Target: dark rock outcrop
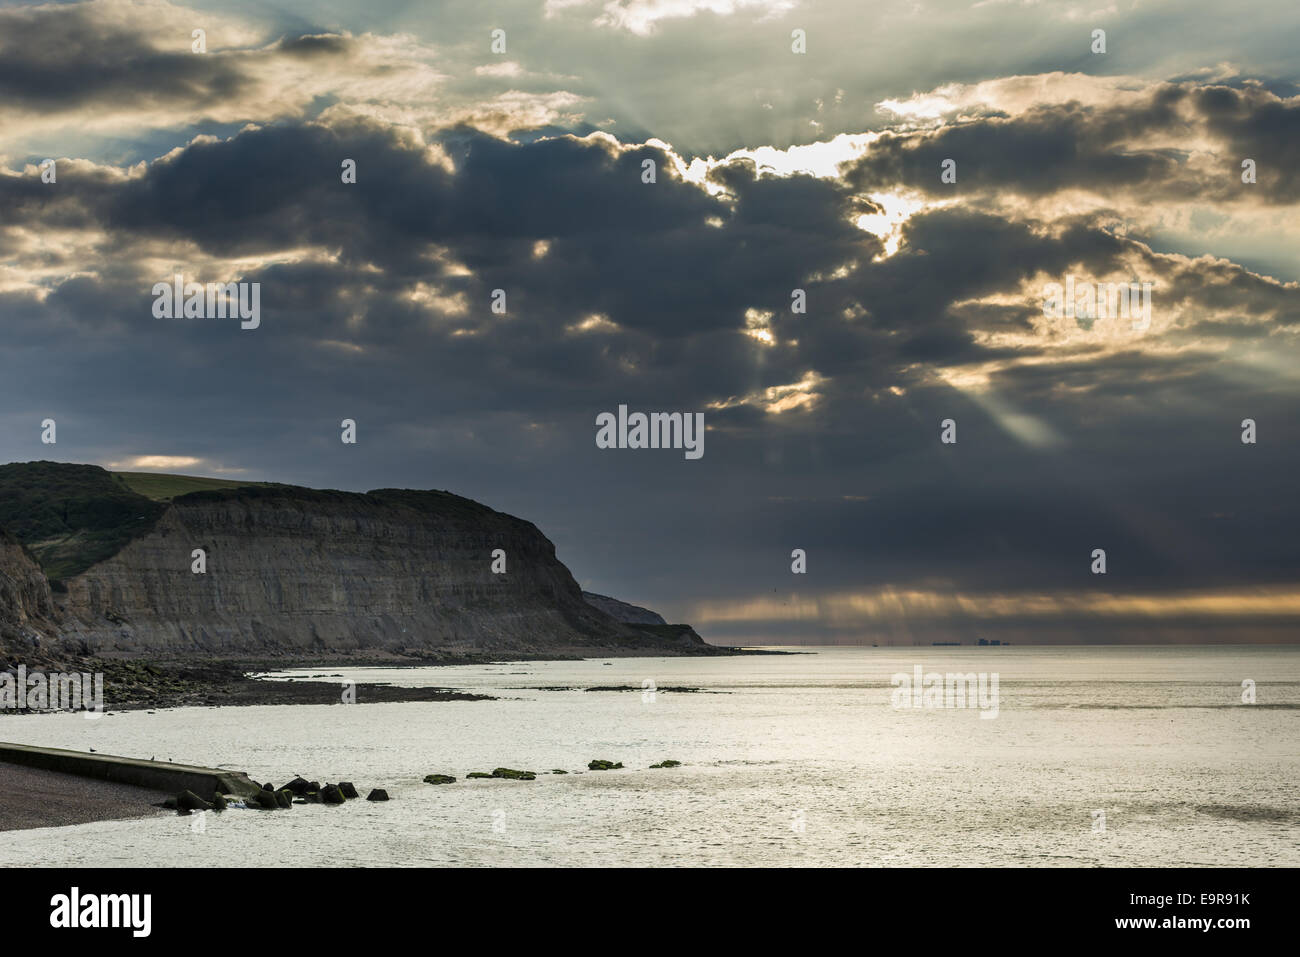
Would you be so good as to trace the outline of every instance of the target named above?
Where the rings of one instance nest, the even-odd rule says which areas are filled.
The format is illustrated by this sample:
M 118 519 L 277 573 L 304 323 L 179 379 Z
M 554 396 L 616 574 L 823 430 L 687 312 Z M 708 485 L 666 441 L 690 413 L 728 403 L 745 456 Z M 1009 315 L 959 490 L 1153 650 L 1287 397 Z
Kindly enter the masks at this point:
M 610 597 L 583 591 L 582 598 L 588 603 L 620 622 L 632 624 L 666 625 L 668 623 L 660 615 L 643 607 L 624 602 Z
M 177 795 L 176 800 L 176 806 L 178 810 L 188 811 L 212 809 L 213 805 L 198 796 L 191 791 L 186 790 Z
M 275 810 L 281 808 L 281 802 L 276 792 L 264 790 L 260 790 L 245 799 L 246 805 L 251 808 L 258 808 L 268 810 Z
M 320 792 L 322 803 L 330 805 L 336 805 L 345 803 L 346 798 L 340 788 L 334 784 L 327 784 L 325 788 Z
M 535 780 L 536 775 L 535 772 L 518 770 L 501 767 L 497 767 L 492 773 L 492 778 L 499 778 L 515 780 L 530 781 Z

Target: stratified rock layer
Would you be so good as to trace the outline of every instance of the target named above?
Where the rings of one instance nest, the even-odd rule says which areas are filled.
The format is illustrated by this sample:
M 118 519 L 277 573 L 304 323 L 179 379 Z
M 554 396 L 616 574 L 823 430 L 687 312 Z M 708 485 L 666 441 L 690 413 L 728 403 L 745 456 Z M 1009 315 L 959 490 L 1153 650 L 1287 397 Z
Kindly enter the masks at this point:
M 697 653 L 711 651 L 688 627 L 674 636 L 623 624 L 584 601 L 576 581 L 556 557 L 554 547 L 534 525 L 449 493 L 382 490 L 364 494 L 277 487 L 191 493 L 171 501 L 151 531 L 64 583 L 67 594 L 56 595 L 64 617 L 64 634 L 99 653 L 190 653 L 300 657 L 330 654 L 395 653 L 428 656 L 494 653 L 532 654 Z M 505 552 L 506 573 L 493 574 L 493 550 Z M 206 573 L 192 571 L 196 548 L 205 552 Z
M 585 601 L 621 622 L 633 624 L 660 625 L 668 624 L 663 617 L 651 610 L 607 596 L 583 591 L 582 596 Z

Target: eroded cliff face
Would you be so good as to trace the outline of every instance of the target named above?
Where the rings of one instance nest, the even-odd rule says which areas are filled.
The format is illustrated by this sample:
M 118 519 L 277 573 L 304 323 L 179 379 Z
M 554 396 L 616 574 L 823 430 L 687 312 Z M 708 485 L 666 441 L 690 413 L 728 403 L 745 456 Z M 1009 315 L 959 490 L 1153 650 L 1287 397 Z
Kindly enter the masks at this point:
M 448 493 L 384 490 L 363 494 L 280 488 L 194 493 L 172 501 L 151 532 L 133 541 L 114 556 L 65 581 L 67 594 L 57 595 L 66 637 L 83 640 L 96 653 L 255 655 L 261 657 L 375 653 L 431 656 L 476 653 L 554 654 L 667 653 L 709 650 L 693 633 L 669 640 L 621 623 L 583 601 L 578 584 L 555 556 L 554 547 L 534 525 Z M 205 550 L 206 574 L 192 571 L 194 549 Z M 493 550 L 505 551 L 506 573 L 493 574 Z
M 16 540 L 0 529 L 0 658 L 17 660 L 40 659 L 42 651 L 47 651 L 57 629 L 54 602 L 47 579 L 37 564 Z
M 648 609 L 607 596 L 584 591 L 581 595 L 586 602 L 621 622 L 631 624 L 654 625 L 666 625 L 667 623 L 663 617 Z

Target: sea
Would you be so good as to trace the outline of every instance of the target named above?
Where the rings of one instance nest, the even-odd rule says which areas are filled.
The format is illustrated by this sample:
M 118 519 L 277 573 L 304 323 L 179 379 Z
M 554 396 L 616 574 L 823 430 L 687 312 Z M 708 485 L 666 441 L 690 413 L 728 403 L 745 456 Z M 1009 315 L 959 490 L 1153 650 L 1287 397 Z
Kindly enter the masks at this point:
M 362 686 L 354 703 L 111 712 L 94 721 L 77 714 L 0 716 L 0 740 L 237 769 L 279 786 L 295 776 L 387 790 L 392 800 L 181 816 L 171 813 L 130 820 L 4 833 L 0 866 L 927 866 L 1297 866 L 1300 851 L 1300 646 L 1114 647 L 788 647 L 791 654 L 709 658 L 620 658 L 416 668 L 329 667 L 277 673 L 268 681 L 330 674 L 329 681 L 441 687 L 490 694 L 496 700 L 367 704 Z M 982 675 L 985 695 L 914 694 L 908 687 L 918 676 Z M 464 779 L 499 767 L 536 771 L 534 781 Z M 622 770 L 588 771 L 595 759 L 623 763 Z M 432 772 L 456 776 L 454 784 L 424 784 Z M 650 768 L 669 758 L 681 766 Z

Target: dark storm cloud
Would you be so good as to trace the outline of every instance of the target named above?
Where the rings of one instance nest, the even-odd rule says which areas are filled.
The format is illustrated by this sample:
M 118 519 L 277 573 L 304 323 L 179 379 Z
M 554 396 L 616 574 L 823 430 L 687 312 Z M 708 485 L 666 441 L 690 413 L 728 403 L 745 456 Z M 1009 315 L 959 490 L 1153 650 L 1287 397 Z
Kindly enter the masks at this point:
M 1248 157 L 1257 160 L 1260 189 L 1268 199 L 1277 203 L 1293 203 L 1300 199 L 1300 184 L 1294 172 L 1300 166 L 1300 102 L 1280 100 L 1277 95 L 1258 88 L 1236 89 L 1225 87 L 1212 87 L 1195 91 L 1195 102 L 1198 112 L 1213 135 L 1231 148 L 1230 156 L 1237 161 Z
M 277 46 L 279 50 L 292 55 L 310 58 L 325 56 L 337 56 L 347 53 L 352 45 L 346 38 L 335 35 L 302 35 L 295 37 L 288 37 L 281 39 Z
M 192 54 L 187 34 L 177 34 L 174 49 L 159 49 L 148 42 L 153 38 L 130 26 L 117 24 L 93 17 L 86 4 L 0 11 L 0 98 L 10 105 L 33 111 L 68 110 L 78 107 L 99 105 L 117 108 L 127 104 L 136 109 L 144 105 L 168 103 L 197 106 L 237 96 L 250 85 L 234 60 Z
M 122 239 L 186 239 L 217 256 L 245 256 L 310 246 L 339 250 L 344 262 L 382 265 L 380 284 L 415 275 L 435 280 L 446 267 L 429 258 L 432 247 L 448 246 L 475 278 L 448 280 L 483 303 L 493 288 L 506 288 L 525 316 L 539 305 L 567 307 L 567 321 L 602 312 L 619 325 L 668 337 L 736 327 L 746 307 L 788 308 L 790 292 L 813 273 L 875 254 L 880 244 L 848 222 L 850 213 L 872 210 L 839 184 L 810 177 L 756 178 L 752 164 L 736 163 L 716 175 L 734 191 L 734 202 L 717 199 L 675 177 L 669 157 L 657 148 L 615 149 L 603 141 L 560 138 L 519 145 L 467 129 L 449 131 L 441 140 L 456 166 L 454 175 L 432 160 L 424 148 L 372 123 L 344 127 L 282 125 L 247 131 L 225 141 L 200 141 L 151 165 L 146 174 L 113 185 L 96 169 L 65 171 L 57 195 L 30 177 L 10 177 L 0 185 L 18 213 L 49 226 L 83 216 Z M 340 183 L 340 162 L 355 158 L 359 172 L 357 185 Z M 644 184 L 640 175 L 645 158 L 658 164 L 658 183 Z M 552 244 L 548 256 L 538 259 L 531 254 L 538 239 Z
M 266 307 L 294 337 L 386 346 L 402 335 L 542 381 L 570 397 L 583 391 L 560 386 L 575 366 L 595 370 L 595 382 L 621 377 L 632 391 L 676 380 L 683 399 L 702 404 L 798 380 L 810 368 L 825 376 L 858 375 L 893 381 L 914 365 L 961 365 L 1008 355 L 1007 349 L 976 343 L 974 331 L 1027 326 L 1033 311 L 972 306 L 970 300 L 1015 288 L 1037 272 L 1056 276 L 1072 268 L 1102 276 L 1139 256 L 1146 275 L 1166 281 L 1165 306 L 1190 303 L 1288 322 L 1295 314 L 1295 293 L 1227 264 L 1185 266 L 1078 218 L 1045 235 L 1039 226 L 957 207 L 917 215 L 905 226 L 903 253 L 874 263 L 880 242 L 849 223 L 865 207 L 842 184 L 808 177 L 757 177 L 751 163 L 735 162 L 713 172 L 730 195 L 716 199 L 668 174 L 667 157 L 655 148 L 618 150 L 601 141 L 564 138 L 519 145 L 464 129 L 443 140 L 457 167 L 453 174 L 434 162 L 423 147 L 382 126 L 354 124 L 340 128 L 287 125 L 251 130 L 225 141 L 199 141 L 124 182 L 88 166 L 65 171 L 58 190 L 43 189 L 29 176 L 0 181 L 18 221 L 105 230 L 117 245 L 186 239 L 219 256 L 251 256 L 310 247 L 339 251 L 339 264 L 275 265 L 243 276 L 278 292 Z M 417 277 L 469 302 L 469 317 L 433 320 L 406 295 Z M 779 346 L 766 351 L 738 333 L 748 307 L 770 311 Z M 619 330 L 566 336 L 564 328 L 592 313 L 607 316 Z M 484 308 L 494 287 L 509 291 L 513 317 L 496 323 Z M 790 289 L 806 285 L 814 307 L 806 317 L 788 312 Z M 339 183 L 338 163 L 344 155 L 358 159 L 361 180 L 355 187 Z M 640 181 L 640 160 L 656 158 L 664 175 L 653 187 Z M 139 275 L 133 308 L 142 308 L 156 276 Z M 693 375 L 690 359 L 707 355 L 708 375 Z M 854 268 L 842 278 L 809 278 L 847 264 Z M 532 254 L 539 238 L 552 243 L 544 258 Z M 467 264 L 472 275 L 460 275 L 450 263 Z M 456 329 L 474 334 L 452 342 Z
M 994 192 L 1042 198 L 1072 187 L 1149 199 L 1194 198 L 1225 201 L 1260 200 L 1272 203 L 1294 203 L 1300 196 L 1292 170 L 1300 160 L 1300 104 L 1288 103 L 1259 88 L 1160 86 L 1135 105 L 1086 106 L 1077 102 L 1035 106 L 1016 116 L 985 114 L 928 131 L 886 133 L 845 173 L 848 180 L 860 189 L 883 189 L 903 185 L 935 195 Z M 1194 144 L 1199 136 L 1208 136 L 1215 151 L 1212 170 L 1188 165 L 1194 149 L 1148 146 L 1172 136 Z M 1242 190 L 1240 162 L 1247 157 L 1260 165 L 1259 182 L 1245 195 Z M 957 183 L 941 182 L 941 164 L 949 158 L 957 162 Z
M 19 225 L 37 225 L 43 229 L 87 230 L 102 223 L 101 209 L 112 197 L 115 181 L 120 183 L 121 179 L 109 170 L 89 163 L 66 161 L 55 170 L 71 188 L 67 189 L 51 189 L 38 176 L 18 174 L 0 175 L 0 205 L 5 211 L 4 219 L 0 221 L 0 226 Z
M 1125 190 L 1188 188 L 1184 153 L 1143 147 L 1143 137 L 1191 122 L 1266 156 L 1292 156 L 1294 113 L 1253 91 L 1197 91 L 1161 87 L 1136 108 L 1042 107 L 1013 118 L 987 116 L 933 133 L 886 134 L 844 180 L 759 175 L 752 162 L 737 159 L 710 172 L 720 197 L 677 177 L 664 149 L 561 136 L 514 142 L 461 126 L 426 136 L 375 121 L 284 122 L 189 144 L 129 177 L 88 163 L 64 164 L 54 189 L 30 175 L 0 177 L 3 255 L 32 271 L 34 286 L 0 291 L 11 425 L 60 416 L 60 452 L 78 461 L 136 453 L 187 454 L 277 480 L 356 488 L 402 485 L 451 488 L 537 521 L 581 578 L 635 601 L 742 598 L 790 589 L 789 550 L 809 548 L 814 574 L 796 584 L 809 590 L 913 586 L 1003 593 L 1020 588 L 1097 589 L 1087 567 L 1092 547 L 1110 550 L 1113 587 L 1161 589 L 1294 581 L 1296 514 L 1288 500 L 1297 436 L 1294 393 L 1240 355 L 1298 318 L 1297 291 L 1225 263 L 1166 256 L 1092 215 L 1051 218 L 968 202 L 916 213 L 903 228 L 896 254 L 852 222 L 878 209 L 861 191 L 909 186 L 939 193 L 938 159 L 959 157 L 961 191 L 1011 191 L 1042 198 L 1072 186 Z M 1189 316 L 1152 341 L 1121 349 L 1097 338 L 1062 346 L 1034 333 L 1038 302 L 1004 303 L 1038 275 L 1105 275 L 1134 268 L 1159 284 L 1161 307 Z M 253 333 L 219 323 L 155 320 L 149 315 L 154 263 L 192 248 L 196 259 L 249 259 L 207 279 L 261 281 L 264 324 Z M 624 402 L 651 410 L 708 410 L 705 458 L 596 450 L 593 417 Z M 300 37 L 279 44 L 282 55 L 309 58 L 340 53 L 336 38 Z M 32 234 L 81 236 L 77 254 L 32 248 Z M 770 314 L 771 347 L 744 334 L 748 309 Z M 357 418 L 363 441 L 354 451 L 337 442 L 341 417 Z M 1238 422 L 1257 417 L 1269 441 L 1243 448 Z M 983 371 L 988 388 L 960 389 L 943 374 Z M 192 77 L 189 103 L 235 78 Z M 763 409 L 786 389 L 810 397 L 779 414 Z M 938 444 L 940 420 L 958 419 L 959 445 Z M 509 314 L 495 317 L 487 307 L 492 289 L 508 291 Z M 1276 199 L 1288 188 L 1261 167 L 1261 189 Z M 790 313 L 791 289 L 808 291 L 808 314 Z M 358 161 L 358 183 L 340 183 L 342 159 Z M 657 162 L 658 183 L 641 182 L 642 160 Z M 11 441 L 10 459 L 43 456 Z M 613 325 L 577 326 L 597 314 Z
M 154 163 L 145 177 L 126 184 L 101 213 L 112 226 L 139 234 L 186 236 L 221 254 L 252 253 L 300 244 L 340 245 L 351 254 L 385 262 L 407 243 L 447 241 L 493 243 L 625 233 L 630 222 L 650 233 L 699 224 L 719 207 L 699 191 L 665 175 L 657 190 L 640 183 L 641 160 L 649 157 L 665 165 L 665 154 L 650 147 L 614 154 L 599 144 L 564 138 L 519 145 L 465 128 L 448 132 L 442 139 L 457 168 L 454 176 L 430 158 L 424 149 L 388 127 L 358 122 L 344 127 L 284 125 L 249 131 L 226 141 L 196 142 L 182 152 Z M 355 159 L 360 173 L 355 188 L 340 183 L 340 164 L 345 157 Z

